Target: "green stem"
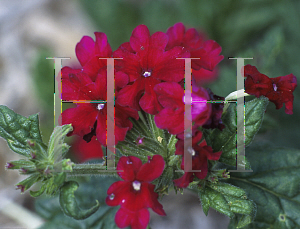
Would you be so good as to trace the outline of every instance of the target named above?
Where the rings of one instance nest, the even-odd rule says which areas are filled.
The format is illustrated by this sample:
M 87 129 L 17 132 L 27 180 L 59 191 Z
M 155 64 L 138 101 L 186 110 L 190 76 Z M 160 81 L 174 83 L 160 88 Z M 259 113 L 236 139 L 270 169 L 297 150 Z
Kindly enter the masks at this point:
M 73 164 L 72 169 L 72 171 L 68 171 L 67 174 L 68 176 L 83 175 L 81 174 L 88 175 L 116 175 L 116 169 L 112 168 L 108 168 L 108 170 L 105 165 L 101 164 Z

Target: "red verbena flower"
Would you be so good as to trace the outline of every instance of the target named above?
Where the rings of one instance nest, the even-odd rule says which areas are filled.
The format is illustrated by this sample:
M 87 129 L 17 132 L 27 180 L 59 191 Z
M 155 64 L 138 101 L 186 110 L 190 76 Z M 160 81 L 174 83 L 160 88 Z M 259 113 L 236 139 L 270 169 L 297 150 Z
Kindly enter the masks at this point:
M 264 96 L 268 98 L 272 102 L 276 105 L 276 109 L 280 109 L 285 102 L 285 113 L 289 114 L 293 114 L 293 102 L 294 98 L 293 93 L 297 85 L 297 78 L 292 74 L 287 75 L 273 78 L 269 78 L 269 77 L 259 72 L 255 66 L 247 65 L 244 68 L 244 73 L 247 78 L 245 81 L 245 92 L 249 94 L 254 95 L 257 97 Z
M 123 228 L 131 225 L 132 228 L 139 229 L 146 228 L 149 222 L 149 213 L 147 208 L 152 208 L 153 211 L 160 215 L 166 215 L 161 204 L 157 201 L 158 194 L 154 192 L 155 185 L 150 183 L 161 175 L 164 169 L 165 163 L 163 157 L 159 155 L 155 155 L 151 158 L 149 155 L 148 160 L 144 165 L 139 158 L 132 156 L 127 157 L 123 156 L 120 158 L 117 166 L 118 174 L 124 181 L 118 181 L 112 184 L 107 191 L 108 197 L 107 195 L 106 201 L 107 205 L 112 206 L 120 205 L 121 207 L 116 214 L 115 219 L 117 226 Z
M 121 71 L 129 76 L 129 84 L 120 90 L 117 100 L 122 106 L 128 106 L 137 110 L 141 108 L 148 113 L 153 114 L 153 115 L 159 112 L 162 108 L 153 89 L 155 85 L 164 81 L 171 82 L 178 82 L 184 78 L 184 61 L 176 59 L 190 56 L 189 52 L 181 46 L 175 47 L 165 52 L 165 48 L 168 42 L 168 36 L 162 32 L 157 32 L 150 36 L 150 33 L 146 25 L 138 25 L 133 31 L 129 42 L 123 44 L 114 52 L 113 56 L 117 58 L 124 58 L 121 60 L 116 60 L 116 69 Z
M 154 90 L 158 96 L 158 99 L 163 108 L 155 117 L 155 122 L 158 127 L 162 129 L 166 129 L 172 134 L 176 134 L 180 133 L 184 131 L 184 105 L 185 107 L 184 98 L 184 90 L 178 83 L 170 82 L 166 82 L 158 84 L 154 87 Z M 192 99 L 192 120 L 195 124 L 200 126 L 206 123 L 210 118 L 212 107 L 211 103 L 206 103 L 210 98 L 208 92 L 204 88 L 200 87 L 193 86 Z
M 185 172 L 183 176 L 179 179 L 175 179 L 174 182 L 176 186 L 181 188 L 185 188 L 193 181 L 194 177 L 195 176 L 200 179 L 204 179 L 207 175 L 208 171 L 208 164 L 207 160 L 219 160 L 220 157 L 222 153 L 221 151 L 213 153 L 213 151 L 211 147 L 207 145 L 205 140 L 204 140 L 199 144 L 198 145 L 199 142 L 202 138 L 202 132 L 198 131 L 196 131 L 194 136 L 193 134 L 192 144 L 192 148 L 188 150 L 192 155 L 192 169 L 195 170 L 201 170 L 201 172 Z M 183 135 L 179 135 L 176 137 L 180 137 L 178 141 L 175 146 L 176 146 L 176 150 L 175 154 L 178 155 L 182 155 L 182 158 L 181 169 L 184 169 L 184 140 Z
M 222 49 L 220 45 L 216 41 L 212 40 L 206 40 L 206 36 L 202 33 L 198 33 L 195 28 L 191 28 L 186 30 L 183 23 L 176 23 L 175 25 L 169 28 L 166 32 L 169 38 L 166 50 L 168 50 L 176 46 L 182 46 L 187 49 L 190 53 L 190 58 L 201 58 L 198 60 L 192 60 L 192 66 L 193 70 L 192 73 L 195 80 L 197 84 L 202 84 L 211 81 L 215 79 L 217 75 L 217 70 L 213 71 L 218 63 L 223 60 L 224 56 L 220 55 Z

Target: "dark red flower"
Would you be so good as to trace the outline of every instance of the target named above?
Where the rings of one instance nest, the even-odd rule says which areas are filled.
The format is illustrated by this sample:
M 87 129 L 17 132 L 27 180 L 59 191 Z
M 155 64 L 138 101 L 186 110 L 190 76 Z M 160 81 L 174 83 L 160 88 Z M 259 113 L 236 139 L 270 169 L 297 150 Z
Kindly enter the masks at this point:
M 123 72 L 129 76 L 129 84 L 120 91 L 117 100 L 122 106 L 128 106 L 137 110 L 141 108 L 148 113 L 155 114 L 159 112 L 162 108 L 157 100 L 157 97 L 153 89 L 155 85 L 164 81 L 171 82 L 178 82 L 184 78 L 184 61 L 176 59 L 177 58 L 189 57 L 190 55 L 183 47 L 177 46 L 165 52 L 165 48 L 168 42 L 168 36 L 162 32 L 156 32 L 151 37 L 148 28 L 144 25 L 138 25 L 133 31 L 129 42 L 123 44 L 114 52 L 113 57 L 124 59 L 116 61 L 116 69 Z
M 102 146 L 99 141 L 96 140 L 96 137 L 93 136 L 90 142 L 87 142 L 81 138 L 77 137 L 76 138 L 74 143 L 72 146 L 72 148 L 76 158 L 78 158 L 79 162 L 83 162 L 94 159 L 102 159 L 103 157 L 103 153 Z
M 247 77 L 245 84 L 245 92 L 249 94 L 254 95 L 257 97 L 264 96 L 268 98 L 272 102 L 276 105 L 276 109 L 280 109 L 285 102 L 285 113 L 289 114 L 293 114 L 293 102 L 294 98 L 293 93 L 297 85 L 297 78 L 293 74 L 289 74 L 289 75 L 272 78 L 260 73 L 255 66 L 247 65 L 244 68 L 245 77 Z
M 121 207 L 116 214 L 115 221 L 118 226 L 122 228 L 130 225 L 134 228 L 145 228 L 149 222 L 149 213 L 147 208 L 152 208 L 153 211 L 160 215 L 166 215 L 161 204 L 157 201 L 158 194 L 154 192 L 155 185 L 150 183 L 161 175 L 164 169 L 165 163 L 163 157 L 159 155 L 154 155 L 152 158 L 148 157 L 148 162 L 142 165 L 142 161 L 139 158 L 132 156 L 127 157 L 123 156 L 120 158 L 116 169 L 123 172 L 117 172 L 119 176 L 124 180 L 122 181 L 118 181 L 112 184 L 107 191 L 106 205 L 113 206 L 121 205 Z M 136 218 L 138 214 L 140 218 Z
M 193 181 L 194 177 L 195 176 L 200 179 L 204 179 L 207 175 L 208 171 L 208 164 L 207 160 L 219 160 L 220 157 L 222 153 L 221 151 L 213 153 L 213 151 L 211 147 L 207 145 L 205 140 L 204 140 L 199 144 L 197 144 L 201 141 L 202 137 L 202 132 L 198 131 L 196 131 L 194 137 L 193 135 L 192 144 L 192 148 L 189 149 L 189 153 L 193 154 L 192 155 L 192 169 L 195 170 L 201 170 L 201 172 L 185 172 L 183 176 L 181 178 L 174 180 L 174 182 L 176 186 L 181 188 L 185 188 Z M 182 155 L 182 158 L 181 169 L 184 169 L 184 139 L 182 135 L 181 136 L 181 137 L 176 144 L 176 150 L 175 154 L 178 155 Z
M 212 72 L 216 66 L 225 56 L 219 55 L 222 50 L 221 46 L 216 42 L 212 40 L 205 41 L 206 39 L 205 35 L 202 33 L 199 34 L 195 28 L 191 28 L 186 30 L 184 25 L 181 23 L 177 23 L 166 31 L 169 39 L 166 49 L 166 51 L 176 46 L 182 46 L 187 49 L 190 53 L 192 58 L 201 58 L 198 60 L 192 60 L 192 66 L 193 70 L 192 72 L 197 84 L 201 84 L 205 82 L 208 82 L 216 78 L 216 71 Z M 210 80 L 208 76 L 212 78 Z
M 184 90 L 178 83 L 170 82 L 167 82 L 158 84 L 154 87 L 154 90 L 158 96 L 158 99 L 163 108 L 155 117 L 155 122 L 157 126 L 162 129 L 166 129 L 172 134 L 177 134 L 184 131 L 184 105 L 185 107 L 184 98 Z M 209 100 L 209 94 L 204 88 L 193 86 L 192 99 L 192 121 L 197 125 L 202 125 L 206 123 L 210 117 L 211 113 L 211 109 L 212 105 L 210 103 L 206 103 L 207 100 Z

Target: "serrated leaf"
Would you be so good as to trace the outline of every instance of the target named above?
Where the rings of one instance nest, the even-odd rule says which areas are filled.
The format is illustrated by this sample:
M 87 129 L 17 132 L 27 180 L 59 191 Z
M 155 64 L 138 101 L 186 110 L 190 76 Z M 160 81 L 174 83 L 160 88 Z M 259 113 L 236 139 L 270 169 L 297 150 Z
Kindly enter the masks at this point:
M 281 229 L 296 228 L 300 228 L 300 188 L 300 150 L 280 148 L 272 148 L 264 144 L 253 146 L 248 149 L 248 158 L 252 166 L 253 172 L 249 173 L 232 173 L 229 182 L 242 188 L 246 191 L 248 195 L 257 205 L 257 215 L 253 223 L 244 228 L 276 228 Z M 230 228 L 235 228 L 236 224 L 232 223 Z
M 230 104 L 230 105 L 223 115 L 222 120 L 226 127 L 221 132 L 219 129 L 215 129 L 209 134 L 208 138 L 208 144 L 211 144 L 214 152 L 221 151 L 223 152 L 219 161 L 229 165 L 236 166 L 236 146 L 237 142 L 236 135 L 237 128 L 236 117 L 236 104 Z M 250 101 L 245 103 L 245 144 L 246 146 L 249 145 L 258 131 L 262 123 L 264 114 L 268 103 L 268 99 L 263 97 L 259 97 L 261 98 L 256 98 Z M 246 167 L 250 168 L 246 158 Z M 243 129 L 243 126 L 238 127 Z M 246 156 L 247 158 L 247 149 L 246 151 Z M 240 137 L 244 137 L 244 136 L 237 136 Z
M 114 220 L 115 214 L 119 207 L 110 207 L 105 204 L 106 193 L 108 188 L 111 184 L 119 179 L 111 177 L 83 177 L 79 182 L 80 186 L 76 192 L 76 199 L 79 206 L 86 209 L 90 207 L 93 202 L 97 199 L 100 203 L 100 207 L 97 212 L 92 215 L 88 218 L 83 220 L 76 220 L 72 218 L 65 216 L 61 210 L 59 203 L 58 197 L 52 198 L 41 198 L 37 199 L 35 204 L 36 208 L 36 212 L 44 218 L 48 220 L 40 229 L 51 229 L 55 228 L 62 229 L 72 229 L 76 228 L 87 229 L 108 229 L 106 228 L 116 229 L 118 228 L 115 224 Z
M 4 138 L 7 142 L 10 148 L 15 152 L 21 155 L 25 156 L 30 157 L 30 149 L 27 143 L 27 139 L 33 139 L 42 142 L 42 138 L 39 129 L 39 123 L 38 114 L 32 115 L 27 118 L 16 113 L 12 110 L 5 106 L 0 105 L 0 136 Z
M 199 191 L 199 195 L 203 210 L 206 215 L 208 214 L 209 206 L 220 212 L 228 216 L 228 217 L 233 218 L 235 214 L 241 214 L 250 217 L 244 218 L 248 220 L 241 221 L 241 225 L 246 223 L 250 219 L 249 224 L 254 217 L 256 212 L 256 207 L 253 201 L 248 199 L 245 191 L 240 188 L 234 186 L 226 183 L 215 183 L 217 184 L 208 183 L 204 188 Z

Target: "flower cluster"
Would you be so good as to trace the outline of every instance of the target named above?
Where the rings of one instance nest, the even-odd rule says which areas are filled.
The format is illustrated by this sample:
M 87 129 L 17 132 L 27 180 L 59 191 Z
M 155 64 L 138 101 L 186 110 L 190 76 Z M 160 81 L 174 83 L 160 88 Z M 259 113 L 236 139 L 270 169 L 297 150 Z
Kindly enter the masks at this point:
M 67 67 L 62 68 L 62 100 L 77 101 L 76 107 L 65 110 L 61 115 L 62 124 L 72 124 L 73 130 L 69 135 L 79 135 L 87 143 L 78 144 L 79 151 L 86 152 L 85 147 L 92 150 L 99 149 L 99 154 L 94 154 L 80 159 L 82 160 L 96 156 L 103 157 L 101 146 L 106 146 L 106 128 L 107 105 L 101 102 L 107 100 L 107 62 L 104 58 L 116 58 L 114 71 L 115 87 L 115 144 L 125 139 L 127 132 L 134 126 L 129 118 L 139 120 L 138 111 L 143 111 L 154 116 L 154 120 L 157 127 L 166 130 L 177 138 L 175 155 L 182 155 L 181 169 L 184 169 L 184 130 L 185 96 L 185 74 L 184 58 L 199 58 L 192 61 L 192 86 L 191 99 L 192 133 L 192 146 L 188 149 L 192 156 L 192 169 L 198 172 L 187 172 L 181 177 L 173 181 L 178 188 L 185 188 L 195 179 L 205 179 L 208 174 L 208 160 L 218 160 L 223 152 L 213 152 L 212 148 L 206 144 L 200 129 L 225 129 L 221 119 L 224 105 L 224 97 L 217 96 L 209 89 L 203 88 L 203 83 L 215 80 L 217 73 L 217 65 L 224 57 L 220 54 L 222 49 L 218 43 L 212 40 L 206 40 L 205 36 L 193 28 L 187 30 L 182 23 L 177 23 L 165 32 L 157 32 L 151 35 L 146 25 L 139 25 L 133 31 L 129 41 L 124 43 L 116 50 L 112 51 L 105 34 L 100 32 L 95 32 L 96 41 L 90 37 L 84 36 L 76 47 L 76 55 L 82 67 L 78 69 Z M 118 174 L 123 180 L 114 183 L 107 191 L 106 203 L 110 206 L 121 206 L 115 217 L 115 222 L 119 227 L 146 228 L 149 222 L 149 208 L 160 215 L 166 215 L 161 205 L 157 200 L 158 194 L 154 192 L 155 185 L 150 183 L 163 173 L 165 162 L 162 156 L 155 155 L 144 164 L 139 158 L 132 156 L 120 158 L 117 166 Z M 267 97 L 276 104 L 277 110 L 286 104 L 286 113 L 291 114 L 293 106 L 293 92 L 297 84 L 295 76 L 291 74 L 284 77 L 270 78 L 258 72 L 255 67 L 248 65 L 244 67 L 246 80 L 245 85 L 247 93 L 252 94 L 258 97 L 262 95 Z M 137 139 L 136 144 L 143 145 L 143 137 Z
M 95 32 L 96 41 L 90 37 L 84 36 L 76 47 L 76 55 L 82 67 L 78 69 L 67 67 L 62 68 L 62 99 L 68 101 L 77 101 L 76 107 L 65 110 L 61 115 L 62 124 L 72 124 L 73 130 L 69 135 L 79 135 L 83 140 L 78 141 L 76 150 L 87 153 L 86 149 L 100 149 L 98 154 L 87 154 L 79 159 L 82 161 L 96 156 L 103 157 L 101 145 L 106 146 L 106 121 L 107 111 L 106 104 L 98 102 L 107 100 L 107 61 L 99 58 L 120 58 L 115 61 L 115 144 L 124 140 L 127 132 L 133 127 L 129 117 L 139 120 L 138 111 L 142 110 L 147 113 L 153 115 L 157 127 L 168 130 L 170 134 L 177 135 L 176 154 L 183 155 L 184 110 L 185 105 L 184 92 L 184 77 L 185 71 L 184 60 L 178 58 L 199 58 L 192 61 L 192 113 L 193 131 L 199 127 L 224 129 L 221 119 L 223 105 L 216 103 L 208 103 L 217 100 L 224 100 L 224 98 L 214 95 L 209 89 L 205 89 L 201 85 L 216 78 L 216 66 L 224 57 L 220 55 L 221 47 L 214 40 L 206 40 L 204 35 L 198 32 L 193 28 L 186 30 L 182 23 L 177 23 L 165 32 L 157 32 L 151 35 L 146 25 L 137 26 L 133 31 L 129 41 L 122 44 L 118 49 L 113 52 L 104 33 Z M 111 206 L 122 205 L 115 217 L 116 224 L 120 227 L 145 228 L 149 221 L 148 207 L 160 215 L 166 215 L 157 200 L 158 194 L 154 192 L 154 185 L 150 183 L 162 174 L 164 167 L 164 159 L 157 154 L 143 166 L 140 159 L 132 156 L 120 158 L 117 168 L 119 176 L 124 180 L 115 183 L 108 189 L 106 203 Z M 207 174 L 207 160 L 217 160 L 222 152 L 213 153 L 211 147 L 207 146 L 204 141 L 199 145 L 195 141 L 202 137 L 202 133 L 198 131 L 193 140 L 193 168 L 201 168 L 201 173 L 194 175 L 203 180 Z M 186 187 L 193 179 L 193 173 L 188 173 L 173 182 L 179 187 Z M 85 99 L 85 103 L 79 102 Z M 182 170 L 184 162 L 182 159 Z

